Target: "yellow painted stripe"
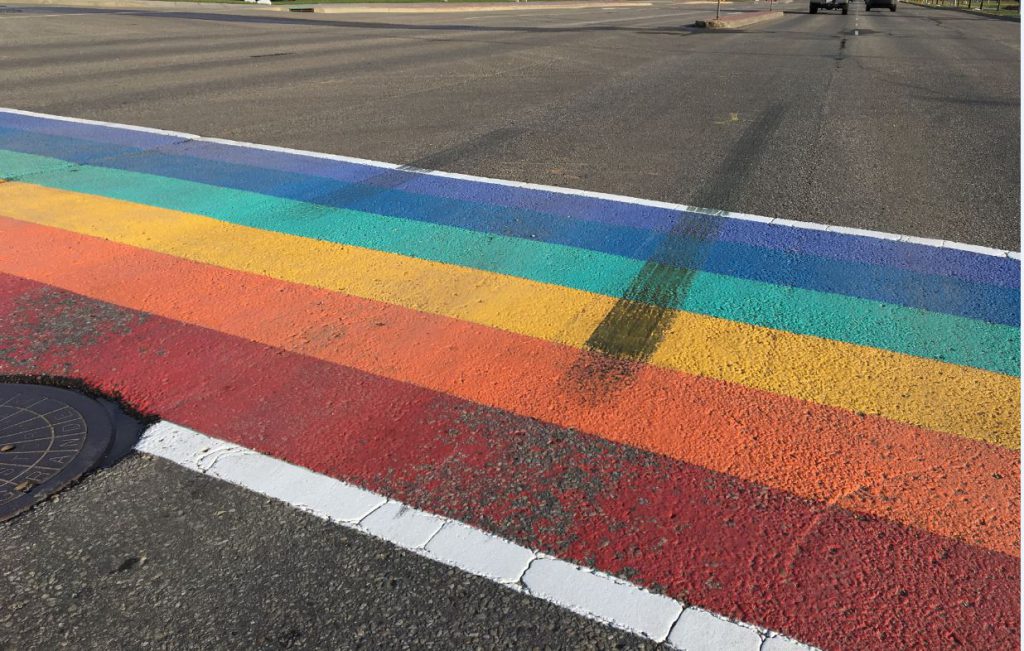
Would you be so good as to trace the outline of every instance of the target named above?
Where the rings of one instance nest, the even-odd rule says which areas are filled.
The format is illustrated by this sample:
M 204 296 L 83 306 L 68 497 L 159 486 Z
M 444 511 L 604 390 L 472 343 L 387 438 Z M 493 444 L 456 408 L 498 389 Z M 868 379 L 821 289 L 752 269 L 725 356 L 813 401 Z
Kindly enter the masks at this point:
M 615 302 L 614 298 L 504 275 L 234 225 L 209 218 L 89 195 L 14 182 L 0 184 L 0 215 L 59 228 L 196 261 L 359 296 L 581 348 Z M 1015 449 L 1019 449 L 1019 379 L 995 373 L 881 350 L 677 311 L 673 324 L 650 363 L 683 372 L 733 382 L 768 391 L 906 422 Z

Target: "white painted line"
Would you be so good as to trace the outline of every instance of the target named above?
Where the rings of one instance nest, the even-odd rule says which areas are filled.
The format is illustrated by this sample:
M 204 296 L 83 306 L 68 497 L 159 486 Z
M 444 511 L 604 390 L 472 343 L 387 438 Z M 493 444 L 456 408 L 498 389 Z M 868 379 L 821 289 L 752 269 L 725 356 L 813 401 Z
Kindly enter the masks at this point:
M 517 584 L 535 557 L 534 552 L 522 546 L 495 536 L 466 524 L 459 522 L 450 521 L 445 523 L 424 548 L 427 556 L 474 574 L 507 584 Z
M 522 578 L 522 583 L 530 594 L 555 603 L 585 616 L 605 622 L 617 622 L 618 626 L 657 641 L 665 640 L 673 623 L 682 611 L 682 605 L 675 600 L 642 589 L 625 581 L 554 558 L 542 556 L 532 563 Z
M 359 528 L 376 537 L 384 539 L 404 548 L 412 550 L 423 549 L 426 545 L 438 532 L 447 520 L 438 516 L 415 509 L 394 501 L 390 500 L 358 523 Z
M 667 639 L 670 644 L 683 651 L 757 651 L 761 648 L 763 641 L 761 634 L 756 629 L 733 622 L 699 608 L 691 607 L 683 611 Z
M 666 641 L 677 648 L 710 648 L 725 651 L 733 647 L 677 646 L 677 638 L 692 646 L 707 636 L 708 643 L 718 644 L 721 640 L 748 639 L 751 632 L 759 645 L 765 635 L 775 646 L 768 651 L 815 651 L 785 637 L 703 611 L 597 571 L 545 555 L 466 524 L 422 511 L 346 482 L 331 478 L 240 446 L 230 444 L 164 420 L 149 428 L 136 446 L 137 451 L 163 458 L 199 473 L 203 473 L 284 502 L 329 521 L 371 535 L 434 560 L 495 581 L 511 589 L 522 592 L 603 623 L 660 642 Z
M 998 256 L 1005 256 L 1010 252 L 982 246 L 945 241 L 943 244 L 944 247 L 962 250 L 983 255 Z
M 916 237 L 918 236 L 903 235 L 900 240 L 909 243 L 924 245 L 924 246 L 941 247 L 944 245 L 944 241 L 939 239 Z
M 912 242 L 907 236 L 887 232 L 843 227 L 813 222 L 774 218 L 731 211 L 717 210 L 605 193 L 447 172 L 415 168 L 403 165 L 339 155 L 323 153 L 202 136 L 180 132 L 48 114 L 9 108 L 0 108 L 0 113 L 8 113 L 69 122 L 124 129 L 178 137 L 183 139 L 290 154 L 375 167 L 383 169 L 406 171 L 431 176 L 593 198 L 658 208 L 712 215 L 735 220 L 760 222 L 785 227 L 831 231 L 877 239 Z M 913 242 L 929 246 L 956 249 L 998 257 L 1011 257 L 1009 251 L 947 241 L 937 244 L 938 239 L 916 238 Z
M 350 485 L 340 486 L 331 478 L 317 474 L 304 468 L 292 465 L 247 450 L 242 453 L 222 455 L 210 463 L 207 473 L 230 482 L 240 484 L 248 477 L 260 477 L 259 493 L 295 505 L 301 509 L 335 521 L 356 523 L 381 506 L 386 500 L 381 496 Z
M 902 236 L 897 234 L 879 232 L 857 228 L 831 225 L 827 229 L 828 231 L 848 235 L 867 237 L 873 237 L 895 241 L 899 241 Z
M 778 218 L 771 221 L 772 225 L 806 229 L 812 230 L 829 231 L 832 227 L 826 224 L 813 223 L 781 218 Z
M 162 421 L 150 428 L 136 449 L 167 458 L 193 470 L 214 476 L 234 484 L 243 485 L 266 496 L 281 500 L 320 517 L 335 521 L 355 524 L 388 501 L 382 496 L 256 452 L 243 447 L 229 444 Z
M 767 637 L 761 646 L 760 651 L 813 651 L 812 647 L 806 645 L 795 641 L 791 639 L 779 636 Z

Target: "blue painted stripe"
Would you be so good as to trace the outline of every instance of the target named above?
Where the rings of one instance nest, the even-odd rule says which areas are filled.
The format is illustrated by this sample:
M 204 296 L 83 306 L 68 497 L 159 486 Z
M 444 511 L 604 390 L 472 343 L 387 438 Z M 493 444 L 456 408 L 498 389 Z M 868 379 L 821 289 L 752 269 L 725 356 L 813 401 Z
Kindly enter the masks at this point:
M 99 144 L 104 144 L 141 149 L 145 149 L 169 145 L 184 140 L 179 136 L 128 128 L 122 126 L 116 127 L 25 115 L 0 110 L 0 127 L 30 131 L 42 134 L 55 135 L 94 141 Z
M 0 148 L 38 155 L 60 154 L 61 159 L 232 188 L 338 208 L 344 208 L 520 238 L 560 244 L 676 266 L 692 264 L 685 254 L 695 243 L 677 235 L 666 241 L 665 233 L 559 218 L 545 213 L 431 197 L 395 190 L 234 164 L 216 162 L 177 154 L 191 144 L 173 148 L 176 154 L 119 147 L 108 144 L 0 128 Z M 1019 291 L 967 282 L 958 279 L 858 263 L 831 260 L 717 240 L 699 243 L 705 253 L 699 265 L 701 270 L 768 283 L 840 294 L 1009 325 L 1019 325 Z M 732 220 L 718 220 L 723 226 Z
M 1017 260 L 980 255 L 967 251 L 796 228 L 785 228 L 731 219 L 720 234 L 720 239 L 756 246 L 905 269 L 1007 287 L 1020 287 L 1020 266 Z M 426 195 L 468 200 L 479 200 L 496 205 L 537 210 L 561 216 L 643 228 L 660 232 L 668 231 L 683 217 L 674 209 L 645 206 L 625 201 L 616 201 L 550 191 L 506 186 L 485 181 L 467 181 L 414 173 L 388 171 L 389 182 L 395 175 L 406 175 L 405 189 Z M 196 142 L 190 155 L 205 158 L 352 182 L 374 183 L 381 173 L 381 167 L 326 159 L 321 157 L 228 144 Z M 49 118 L 7 113 L 0 110 L 0 125 L 38 132 L 149 148 L 159 139 L 172 140 L 176 137 L 126 130 L 120 127 L 84 124 Z
M 380 167 L 332 160 L 319 157 L 233 145 L 197 141 L 189 143 L 188 154 L 195 157 L 370 185 L 382 183 L 424 195 L 530 210 L 609 225 L 665 232 L 686 217 L 675 210 L 551 191 L 511 187 L 483 181 L 457 180 L 431 175 L 385 170 Z M 719 240 L 782 251 L 914 271 L 924 274 L 947 276 L 973 282 L 1011 288 L 1020 288 L 1020 264 L 1017 260 L 977 254 L 966 251 L 805 229 L 781 227 L 738 220 L 727 220 L 718 234 Z M 146 148 L 169 144 L 175 137 L 105 126 L 0 112 L 0 125 L 43 133 Z

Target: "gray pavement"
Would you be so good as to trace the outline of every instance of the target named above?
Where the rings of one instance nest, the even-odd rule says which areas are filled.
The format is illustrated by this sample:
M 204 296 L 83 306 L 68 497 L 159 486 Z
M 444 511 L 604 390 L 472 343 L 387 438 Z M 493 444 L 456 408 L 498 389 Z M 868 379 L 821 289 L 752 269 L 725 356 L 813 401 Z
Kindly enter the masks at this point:
M 376 649 L 651 649 L 654 645 L 491 582 L 439 564 L 252 493 L 160 460 L 134 454 L 113 468 L 99 472 L 0 529 L 3 553 L 0 563 L 0 648 L 8 649 Z
M 118 10 L 13 7 L 0 13 L 0 105 L 369 158 L 439 169 L 948 239 L 1019 250 L 1019 24 L 902 5 L 897 13 L 865 11 L 856 3 L 849 16 L 796 14 L 744 33 L 708 34 L 686 27 L 712 7 L 659 2 L 650 8 L 445 14 L 276 14 L 238 8 Z M 16 649 L 87 648 L 591 648 L 642 647 L 642 642 L 550 606 L 163 462 L 134 456 L 2 528 L 0 647 Z
M 103 10 L 39 8 L 0 16 L 0 105 L 39 111 L 152 126 L 489 176 L 574 187 L 760 214 L 877 229 L 1018 250 L 1019 246 L 1019 24 L 902 4 L 898 13 L 871 12 L 856 3 L 850 15 L 797 13 L 742 33 L 702 33 L 687 26 L 713 6 L 660 3 L 644 8 L 426 14 L 296 14 L 230 9 Z M 805 12 L 804 3 L 792 3 L 786 11 Z

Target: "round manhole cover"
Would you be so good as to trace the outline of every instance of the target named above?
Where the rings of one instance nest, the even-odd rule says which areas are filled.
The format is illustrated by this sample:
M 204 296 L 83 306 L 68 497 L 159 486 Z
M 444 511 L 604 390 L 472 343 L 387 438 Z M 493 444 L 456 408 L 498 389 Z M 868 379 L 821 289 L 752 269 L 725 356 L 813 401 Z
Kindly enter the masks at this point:
M 97 401 L 73 391 L 47 386 L 0 383 L 0 522 L 16 515 L 75 481 L 101 461 L 114 440 L 115 432 L 110 411 Z

